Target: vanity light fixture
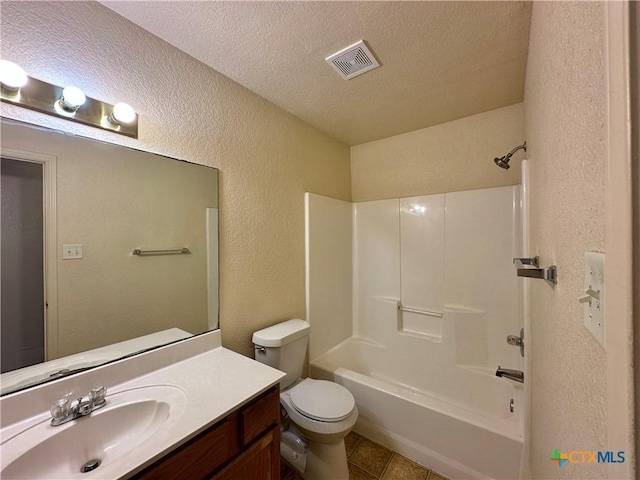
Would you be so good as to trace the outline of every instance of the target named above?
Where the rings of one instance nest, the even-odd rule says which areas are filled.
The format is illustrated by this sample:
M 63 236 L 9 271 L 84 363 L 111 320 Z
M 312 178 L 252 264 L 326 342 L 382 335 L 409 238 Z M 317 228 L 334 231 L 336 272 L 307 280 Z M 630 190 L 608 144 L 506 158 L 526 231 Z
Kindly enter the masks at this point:
M 125 103 L 121 102 L 115 105 L 112 112 L 112 116 L 115 121 L 120 124 L 130 124 L 135 120 L 136 116 L 134 109 L 129 105 Z
M 19 92 L 21 88 L 27 84 L 28 78 L 24 70 L 18 65 L 12 62 L 5 60 L 0 60 L 0 82 L 2 90 L 2 93 L 11 96 L 16 96 Z
M 124 103 L 109 104 L 86 96 L 82 90 L 75 86 L 68 86 L 64 88 L 30 77 L 16 64 L 5 60 L 0 60 L 0 80 L 1 86 L 0 101 L 30 109 L 43 113 L 135 138 L 138 138 L 138 116 L 132 107 Z
M 136 114 L 133 108 L 129 105 L 125 103 L 121 102 L 116 104 L 113 108 L 111 112 L 106 118 L 107 123 L 115 127 L 118 127 L 124 124 L 131 124 L 136 118 Z
M 57 113 L 66 116 L 73 116 L 80 107 L 86 103 L 86 96 L 82 90 L 74 86 L 68 86 L 63 89 L 60 100 L 53 105 Z

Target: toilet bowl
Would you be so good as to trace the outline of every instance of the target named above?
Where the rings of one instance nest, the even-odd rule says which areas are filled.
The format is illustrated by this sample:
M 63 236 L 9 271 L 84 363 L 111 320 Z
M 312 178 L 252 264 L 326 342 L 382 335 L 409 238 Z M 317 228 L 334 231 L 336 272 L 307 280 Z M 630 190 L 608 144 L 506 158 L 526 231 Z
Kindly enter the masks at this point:
M 309 332 L 309 324 L 302 320 L 294 319 L 272 326 L 254 333 L 255 359 L 285 372 L 287 376 L 281 381 L 280 401 L 285 413 L 281 419 L 281 456 L 299 472 L 305 480 L 348 480 L 348 469 L 344 439 L 356 423 L 358 416 L 358 411 L 352 394 L 344 386 L 328 381 L 300 377 L 304 363 Z
M 313 440 L 324 442 L 331 441 L 335 438 L 343 438 L 351 431 L 358 417 L 358 413 L 353 396 L 346 388 L 338 384 L 328 381 L 306 378 L 280 394 L 281 403 L 296 426 L 304 435 Z

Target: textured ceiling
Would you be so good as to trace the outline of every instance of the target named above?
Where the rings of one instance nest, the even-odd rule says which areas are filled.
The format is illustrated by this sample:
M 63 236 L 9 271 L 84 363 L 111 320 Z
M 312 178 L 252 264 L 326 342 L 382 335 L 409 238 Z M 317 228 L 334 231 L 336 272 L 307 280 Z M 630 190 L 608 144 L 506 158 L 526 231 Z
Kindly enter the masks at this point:
M 422 128 L 520 102 L 523 98 L 531 9 L 531 2 L 312 2 L 182 1 L 162 2 L 104 1 L 106 6 L 253 91 L 336 138 L 353 145 Z M 348 81 L 343 80 L 324 60 L 327 56 L 363 38 L 373 50 L 382 67 Z

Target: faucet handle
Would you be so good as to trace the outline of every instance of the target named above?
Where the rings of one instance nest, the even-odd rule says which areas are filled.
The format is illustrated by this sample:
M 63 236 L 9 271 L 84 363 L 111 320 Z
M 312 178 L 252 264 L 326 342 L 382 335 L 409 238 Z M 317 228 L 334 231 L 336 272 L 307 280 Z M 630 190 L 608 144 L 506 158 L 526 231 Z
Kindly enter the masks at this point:
M 508 335 L 506 338 L 507 344 L 515 346 L 520 347 L 520 352 L 522 357 L 524 357 L 524 328 L 520 328 L 520 335 L 519 337 L 515 335 Z
M 106 398 L 107 388 L 104 386 L 97 386 L 99 387 L 92 388 L 90 393 L 90 397 L 92 401 L 94 406 L 100 406 L 106 402 Z
M 50 412 L 52 416 L 52 420 L 57 422 L 64 419 L 70 415 L 71 409 L 71 404 L 70 399 L 66 397 L 54 401 L 50 408 Z

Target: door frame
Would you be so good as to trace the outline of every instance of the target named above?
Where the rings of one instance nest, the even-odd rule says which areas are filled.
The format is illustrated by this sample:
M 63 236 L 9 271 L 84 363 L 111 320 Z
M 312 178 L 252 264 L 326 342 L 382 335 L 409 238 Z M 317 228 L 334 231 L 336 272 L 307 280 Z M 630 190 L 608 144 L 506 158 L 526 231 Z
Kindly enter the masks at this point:
M 605 191 L 606 212 L 605 233 L 606 270 L 606 297 L 605 306 L 606 326 L 605 341 L 607 360 L 607 445 L 610 450 L 625 450 L 628 460 L 624 464 L 608 464 L 608 478 L 631 477 L 636 461 L 634 457 L 635 446 L 631 431 L 634 420 L 633 391 L 633 259 L 632 248 L 633 236 L 632 209 L 631 144 L 632 138 L 630 93 L 632 86 L 630 82 L 630 2 L 607 2 L 605 8 L 605 63 L 607 70 L 607 90 L 606 94 L 608 119 Z
M 47 361 L 58 357 L 58 312 L 57 257 L 57 204 L 56 187 L 57 157 L 52 155 L 12 148 L 2 145 L 0 149 L 0 156 L 8 159 L 41 164 L 43 168 L 43 254 L 44 258 L 43 269 L 44 300 L 45 304 L 44 313 L 44 329 L 45 333 L 44 346 L 44 359 Z

